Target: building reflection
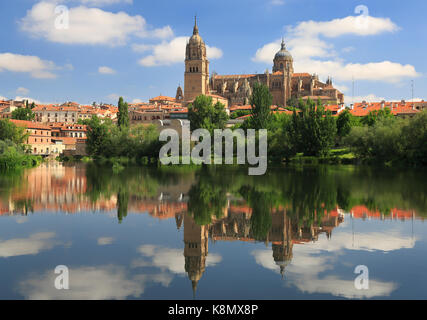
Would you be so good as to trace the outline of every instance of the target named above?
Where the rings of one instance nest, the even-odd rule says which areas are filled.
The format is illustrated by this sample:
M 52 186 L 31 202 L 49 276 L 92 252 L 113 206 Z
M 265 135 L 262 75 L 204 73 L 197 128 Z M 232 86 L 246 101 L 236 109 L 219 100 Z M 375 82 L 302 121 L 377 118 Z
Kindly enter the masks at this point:
M 223 241 L 233 241 L 258 242 L 252 235 L 250 218 L 252 213 L 244 206 L 229 206 L 227 212 L 226 216 L 220 219 L 214 219 L 211 224 L 202 226 L 197 225 L 192 217 L 188 214 L 184 214 L 184 242 L 185 270 L 192 285 L 194 295 L 198 283 L 205 271 L 206 265 L 206 259 L 208 255 L 208 237 L 212 242 Z M 272 253 L 272 257 L 283 279 L 286 267 L 291 262 L 293 255 L 293 246 L 310 242 L 314 242 L 318 240 L 320 235 L 323 233 L 330 239 L 332 235 L 332 230 L 337 227 L 344 221 L 344 216 L 337 211 L 329 213 L 317 223 L 299 226 L 297 221 L 287 214 L 286 210 L 272 211 L 272 225 L 265 241 L 266 246 L 271 245 Z M 182 215 L 176 215 L 177 229 L 181 228 Z
M 271 258 L 283 278 L 292 259 L 294 246 L 317 241 L 322 234 L 331 239 L 333 230 L 343 222 L 346 213 L 354 219 L 395 219 L 404 220 L 417 218 L 416 211 L 391 208 L 387 215 L 376 209 L 369 209 L 366 205 L 360 204 L 353 205 L 345 212 L 336 205 L 333 210 L 314 210 L 313 216 L 307 219 L 289 205 L 279 205 L 266 209 L 268 218 L 266 233 L 255 231 L 257 224 L 263 224 L 265 216 L 260 204 L 270 203 L 268 192 L 257 190 L 253 187 L 240 189 L 252 194 L 252 204 L 235 194 L 231 195 L 225 187 L 220 191 L 208 189 L 216 185 L 214 180 L 198 180 L 192 175 L 185 179 L 175 176 L 156 177 L 132 172 L 127 176 L 114 177 L 96 172 L 90 175 L 84 165 L 62 165 L 58 163 L 49 163 L 28 171 L 19 179 L 4 181 L 0 180 L 0 215 L 24 215 L 30 212 L 63 212 L 69 214 L 82 212 L 97 211 L 101 213 L 116 212 L 120 222 L 129 214 L 147 213 L 157 219 L 175 219 L 177 230 L 183 230 L 185 269 L 195 294 L 199 282 L 205 273 L 210 242 L 214 243 L 220 241 L 264 242 L 267 247 L 271 247 Z M 202 219 L 196 220 L 197 210 L 203 211 Z M 199 223 L 204 220 L 206 211 L 210 216 L 207 223 Z M 208 206 L 214 202 L 215 215 Z M 191 199 L 196 212 L 188 207 Z M 258 213 L 262 220 L 254 219 Z M 205 194 L 211 195 L 210 199 Z M 208 199 L 207 203 L 201 202 Z

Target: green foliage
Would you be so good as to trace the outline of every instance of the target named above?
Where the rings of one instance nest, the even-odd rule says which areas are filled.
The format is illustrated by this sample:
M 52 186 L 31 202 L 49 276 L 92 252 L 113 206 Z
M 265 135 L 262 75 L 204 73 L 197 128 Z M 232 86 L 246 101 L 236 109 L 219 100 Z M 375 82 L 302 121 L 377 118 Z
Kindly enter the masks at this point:
M 281 161 L 284 159 L 289 159 L 290 157 L 295 155 L 295 151 L 294 142 L 290 133 L 292 123 L 292 119 L 290 115 L 277 113 L 271 116 L 270 130 L 268 132 L 268 156 L 270 160 L 275 161 Z
M 128 106 L 127 102 L 124 102 L 123 97 L 120 97 L 118 103 L 118 110 L 117 119 L 118 119 L 117 123 L 118 127 L 122 130 L 124 130 L 129 127 L 129 123 L 130 121 L 129 119 Z
M 23 168 L 28 168 L 36 166 L 41 163 L 41 157 L 34 156 L 27 154 L 22 146 L 17 145 L 10 140 L 5 140 L 7 141 L 0 140 L 0 170 L 13 170 Z
M 358 127 L 353 127 L 345 141 L 357 157 L 383 163 L 391 162 L 418 165 L 427 165 L 427 112 L 425 111 L 417 115 L 413 119 L 407 120 L 397 119 L 386 117 L 378 119 L 370 126 Z
M 228 121 L 228 116 L 225 110 L 225 106 L 218 101 L 214 106 L 213 101 L 211 96 L 200 95 L 195 99 L 193 103 L 188 106 L 188 118 L 191 122 L 190 123 L 192 131 L 198 129 L 207 129 L 212 135 L 214 129 L 223 129 Z
M 26 107 L 24 108 L 18 108 L 12 112 L 12 119 L 21 120 L 25 120 L 30 121 L 34 120 L 35 116 L 35 114 L 32 110 L 32 108 Z
M 9 140 L 18 145 L 24 144 L 24 143 L 28 137 L 28 132 L 27 134 L 25 128 L 16 126 L 14 123 L 6 119 L 0 119 L 0 140 Z
M 158 138 L 159 134 L 154 125 L 147 126 L 141 125 L 133 126 L 125 130 L 123 130 L 116 126 L 110 121 L 107 120 L 103 122 L 97 117 L 93 116 L 91 120 L 88 122 L 87 147 L 89 154 L 99 160 L 103 158 L 110 159 L 124 157 L 128 159 L 135 159 L 138 161 L 144 157 L 153 158 L 157 158 L 161 147 L 161 143 Z M 121 167 L 116 164 L 118 170 Z M 115 165 L 113 159 L 111 164 Z
M 394 115 L 391 112 L 390 108 L 385 108 L 383 109 L 370 111 L 368 115 L 364 116 L 361 120 L 361 123 L 364 125 L 372 126 L 376 124 L 376 123 L 387 119 L 392 120 L 394 119 Z
M 336 132 L 336 126 L 335 121 L 330 112 L 324 110 L 324 109 L 320 102 L 316 105 L 312 100 L 308 99 L 307 104 L 300 101 L 299 106 L 301 110 L 298 114 L 295 110 L 292 117 L 292 126 L 289 127 L 289 133 L 291 138 L 295 145 L 295 152 L 304 152 L 304 155 L 311 156 L 324 156 L 328 154 L 334 143 Z
M 354 116 L 346 109 L 338 115 L 336 123 L 337 129 L 337 133 L 340 138 L 347 136 L 350 133 L 352 126 Z
M 257 130 L 262 129 L 268 129 L 270 124 L 271 116 L 271 107 L 273 98 L 267 86 L 263 84 L 259 83 L 254 83 L 252 95 L 250 99 L 250 103 L 252 107 L 251 114 L 250 122 L 251 126 L 250 127 Z
M 251 114 L 251 111 L 249 110 L 238 110 L 234 112 L 230 115 L 231 120 L 232 119 L 235 119 L 243 116 Z

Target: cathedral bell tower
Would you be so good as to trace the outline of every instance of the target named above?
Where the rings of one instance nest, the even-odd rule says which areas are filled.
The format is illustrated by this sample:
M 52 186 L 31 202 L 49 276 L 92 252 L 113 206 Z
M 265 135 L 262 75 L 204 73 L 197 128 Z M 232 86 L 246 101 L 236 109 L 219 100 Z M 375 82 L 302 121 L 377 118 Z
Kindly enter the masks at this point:
M 273 61 L 273 74 L 277 72 L 281 73 L 283 82 L 282 91 L 279 98 L 277 100 L 278 104 L 285 106 L 287 102 L 291 97 L 292 93 L 292 77 L 294 72 L 292 55 L 290 53 L 286 48 L 285 44 L 284 39 L 282 39 L 281 48 L 276 54 Z
M 200 36 L 197 24 L 197 20 L 195 17 L 195 23 L 193 31 L 193 34 L 189 40 L 186 47 L 185 71 L 184 96 L 185 104 L 187 104 L 193 100 L 198 96 L 204 94 L 209 94 L 209 62 L 207 59 L 206 50 L 206 46 L 203 40 Z

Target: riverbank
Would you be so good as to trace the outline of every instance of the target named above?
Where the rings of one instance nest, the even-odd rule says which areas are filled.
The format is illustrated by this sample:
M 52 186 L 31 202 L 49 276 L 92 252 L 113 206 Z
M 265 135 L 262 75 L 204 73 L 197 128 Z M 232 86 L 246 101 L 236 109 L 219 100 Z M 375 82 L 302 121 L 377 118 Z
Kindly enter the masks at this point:
M 372 166 L 395 167 L 405 167 L 409 168 L 420 167 L 420 166 L 397 159 L 393 161 L 378 161 L 377 159 L 356 157 L 354 153 L 351 152 L 350 148 L 337 148 L 331 150 L 328 156 L 304 156 L 301 152 L 289 159 L 276 160 L 269 158 L 268 163 L 272 164 L 295 165 L 315 165 L 319 164 L 336 165 L 365 165 Z M 89 163 L 93 162 L 102 165 L 111 166 L 116 172 L 130 166 L 161 166 L 166 168 L 169 167 L 199 167 L 200 165 L 194 164 L 192 161 L 190 165 L 184 165 L 181 157 L 179 157 L 179 164 L 162 165 L 159 160 L 160 159 L 144 157 L 139 159 L 124 157 L 113 157 L 109 158 L 101 157 L 95 158 L 86 156 L 84 157 L 58 157 L 57 161 L 65 163 L 81 162 L 85 163 Z M 241 166 L 237 164 L 237 158 L 234 158 L 232 166 Z M 212 165 L 214 165 L 214 160 L 212 157 Z

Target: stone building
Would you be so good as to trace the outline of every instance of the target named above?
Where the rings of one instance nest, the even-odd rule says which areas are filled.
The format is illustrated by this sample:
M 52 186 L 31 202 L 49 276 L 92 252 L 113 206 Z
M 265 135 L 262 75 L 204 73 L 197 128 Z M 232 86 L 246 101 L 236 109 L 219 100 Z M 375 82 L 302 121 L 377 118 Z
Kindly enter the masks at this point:
M 312 75 L 308 73 L 294 73 L 293 58 L 287 49 L 282 39 L 281 49 L 274 56 L 272 72 L 266 70 L 264 74 L 220 75 L 214 73 L 209 77 L 209 63 L 206 53 L 206 47 L 205 43 L 199 34 L 199 31 L 196 20 L 193 33 L 186 47 L 184 99 L 185 105 L 194 100 L 200 94 L 216 96 L 220 96 L 226 99 L 229 106 L 236 105 L 248 105 L 254 83 L 259 82 L 268 86 L 273 97 L 273 104 L 279 106 L 286 106 L 290 99 L 306 99 L 310 98 L 317 101 L 319 99 L 326 104 L 339 104 L 344 103 L 344 96 L 340 91 L 333 87 L 331 77 L 325 83 L 320 81 L 317 75 Z

